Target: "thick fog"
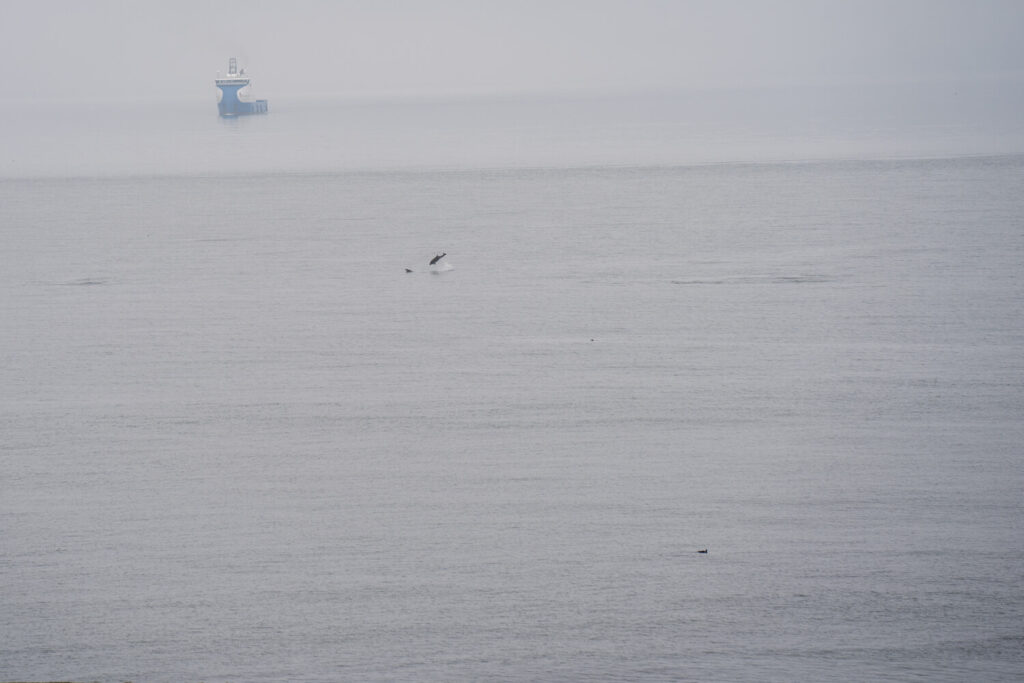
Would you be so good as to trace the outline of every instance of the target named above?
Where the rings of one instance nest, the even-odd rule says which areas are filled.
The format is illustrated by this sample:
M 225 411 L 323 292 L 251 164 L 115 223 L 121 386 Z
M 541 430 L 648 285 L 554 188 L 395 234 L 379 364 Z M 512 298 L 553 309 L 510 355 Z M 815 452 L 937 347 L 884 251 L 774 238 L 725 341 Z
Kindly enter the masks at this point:
M 324 95 L 359 98 L 536 92 L 605 92 L 688 88 L 993 80 L 1020 82 L 1024 71 L 1024 44 L 1018 33 L 1024 22 L 1024 3 L 1014 0 L 861 0 L 721 1 L 651 0 L 519 0 L 512 2 L 457 0 L 372 2 L 299 0 L 294 2 L 138 2 L 103 0 L 94 2 L 5 0 L 0 6 L 0 97 L 7 100 L 170 99 L 209 97 L 212 78 L 236 55 L 263 96 Z

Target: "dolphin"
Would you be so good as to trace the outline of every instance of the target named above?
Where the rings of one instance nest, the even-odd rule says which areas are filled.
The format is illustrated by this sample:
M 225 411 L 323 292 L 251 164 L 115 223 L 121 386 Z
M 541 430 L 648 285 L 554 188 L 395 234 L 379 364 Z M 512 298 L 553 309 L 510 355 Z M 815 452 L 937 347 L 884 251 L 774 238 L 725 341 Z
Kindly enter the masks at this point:
M 438 261 L 446 256 L 446 252 L 438 255 L 437 255 L 430 260 L 429 265 L 435 265 Z

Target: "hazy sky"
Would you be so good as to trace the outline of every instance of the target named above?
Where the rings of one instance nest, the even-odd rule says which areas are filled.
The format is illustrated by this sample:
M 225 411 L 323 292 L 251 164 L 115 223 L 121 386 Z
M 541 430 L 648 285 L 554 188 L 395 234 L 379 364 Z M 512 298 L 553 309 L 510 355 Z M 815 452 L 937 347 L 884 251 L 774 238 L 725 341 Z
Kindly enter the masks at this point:
M 94 1 L 0 0 L 0 99 L 169 98 L 209 97 L 216 70 L 225 71 L 228 57 L 236 55 L 251 75 L 257 96 L 320 94 L 356 97 L 571 90 L 575 91 L 974 79 L 1024 78 L 1024 0 L 543 0 L 347 0 Z

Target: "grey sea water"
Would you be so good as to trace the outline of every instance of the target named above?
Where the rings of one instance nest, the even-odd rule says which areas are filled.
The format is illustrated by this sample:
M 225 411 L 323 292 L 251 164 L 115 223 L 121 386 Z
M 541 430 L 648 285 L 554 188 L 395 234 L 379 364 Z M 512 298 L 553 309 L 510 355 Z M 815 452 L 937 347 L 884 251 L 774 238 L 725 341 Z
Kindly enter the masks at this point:
M 636 164 L 598 148 L 579 165 L 507 160 L 510 128 L 480 129 L 475 140 L 493 140 L 475 165 L 439 155 L 442 144 L 389 169 L 291 156 L 273 103 L 266 119 L 221 123 L 113 154 L 104 166 L 88 155 L 46 163 L 0 180 L 4 243 L 0 287 L 0 679 L 134 681 L 535 680 L 1018 680 L 1024 669 L 1024 462 L 1024 156 L 846 159 L 741 162 Z M 647 139 L 651 127 L 626 130 L 606 122 L 582 138 Z M 337 130 L 320 120 L 299 141 L 340 150 Z M 218 173 L 205 142 L 241 151 Z M 773 133 L 758 148 L 782 154 L 786 140 Z M 443 250 L 450 268 L 434 273 L 426 261 Z M 255 140 L 276 150 L 269 158 L 245 146 Z M 701 136 L 709 155 L 723 137 Z

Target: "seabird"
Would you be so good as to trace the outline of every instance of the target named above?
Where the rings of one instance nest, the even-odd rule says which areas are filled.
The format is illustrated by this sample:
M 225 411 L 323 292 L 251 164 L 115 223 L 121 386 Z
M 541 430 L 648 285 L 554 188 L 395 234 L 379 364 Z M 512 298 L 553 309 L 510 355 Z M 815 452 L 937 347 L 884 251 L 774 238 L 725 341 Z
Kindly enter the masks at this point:
M 414 271 L 408 268 L 405 268 L 405 272 L 407 273 L 411 273 Z
M 707 549 L 704 549 L 696 551 L 701 554 L 707 554 L 708 552 L 708 550 Z
M 433 265 L 437 263 L 438 261 L 446 256 L 446 252 L 438 255 L 437 255 L 430 260 L 429 265 Z

